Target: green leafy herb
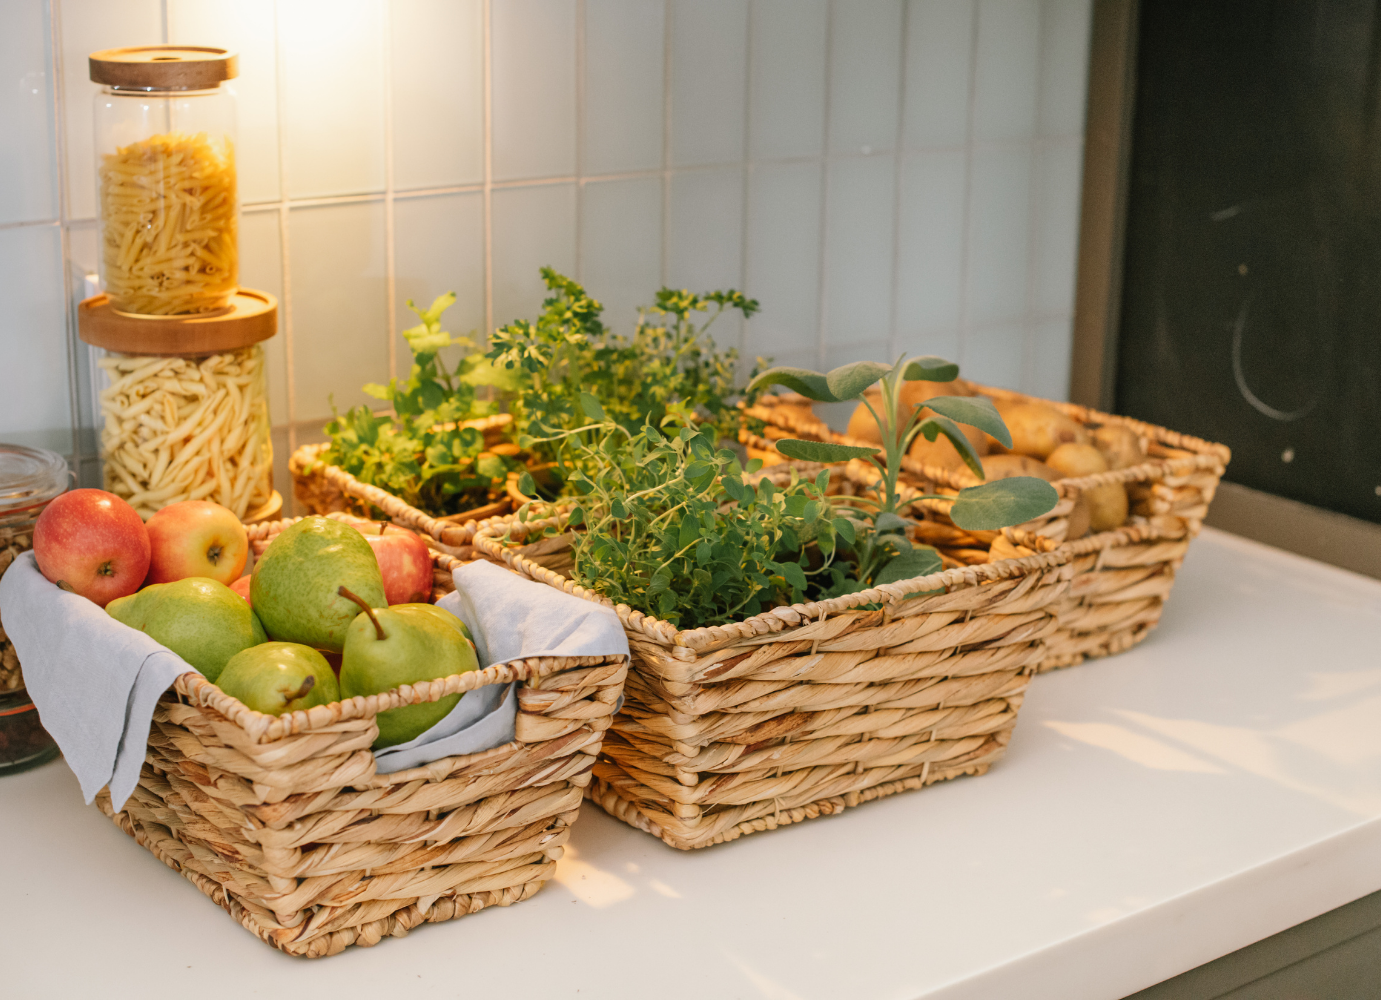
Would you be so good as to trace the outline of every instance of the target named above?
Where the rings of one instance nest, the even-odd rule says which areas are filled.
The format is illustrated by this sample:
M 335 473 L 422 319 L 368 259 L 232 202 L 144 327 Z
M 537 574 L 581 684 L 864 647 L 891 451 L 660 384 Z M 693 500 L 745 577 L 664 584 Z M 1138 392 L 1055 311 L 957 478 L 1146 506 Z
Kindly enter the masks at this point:
M 648 423 L 633 433 L 612 419 L 571 437 L 578 455 L 571 482 L 579 499 L 567 523 L 587 527 L 574 535 L 576 579 L 613 600 L 677 625 L 700 626 L 735 621 L 780 604 L 802 601 L 813 577 L 827 571 L 838 537 L 852 537 L 852 524 L 832 517 L 823 490 L 827 476 L 816 482 L 795 479 L 783 489 L 764 478 L 755 485 L 744 482 L 744 469 L 733 451 L 718 448 L 712 435 L 670 415 L 661 431 Z M 818 565 L 811 569 L 801 555 L 809 542 Z
M 508 377 L 491 366 L 468 338 L 454 338 L 441 328 L 441 315 L 456 299 L 452 292 L 436 298 L 428 309 L 419 311 L 411 301 L 406 304 L 419 316 L 420 324 L 402 332 L 414 356 L 408 379 L 365 385 L 363 391 L 387 404 L 388 410 L 379 414 L 362 404 L 342 414 L 338 410 L 325 429 L 332 441 L 321 460 L 339 466 L 362 481 L 380 487 L 434 516 L 452 513 L 485 503 L 517 462 L 486 451 L 480 431 L 459 424 L 493 413 L 492 404 L 476 398 L 476 385 L 504 385 Z M 462 349 L 454 368 L 445 364 L 440 353 L 453 346 Z
M 660 426 L 668 414 L 711 421 L 720 435 L 735 432 L 737 411 L 731 406 L 737 357 L 735 350 L 719 351 L 706 331 L 725 310 L 736 309 L 748 317 L 759 308 L 757 302 L 731 290 L 699 295 L 665 288 L 657 292 L 654 306 L 643 309 L 631 340 L 613 333 L 602 322 L 603 307 L 576 282 L 546 267 L 541 272 L 550 293 L 536 322 L 518 320 L 494 332 L 487 357 L 500 368 L 521 373 L 525 386 L 513 405 L 521 441 L 531 439 L 552 458 L 558 458 L 558 442 L 570 443 L 561 434 L 607 418 L 633 434 L 646 424 Z M 708 317 L 697 325 L 693 319 L 702 312 Z
M 842 511 L 871 524 L 853 544 L 854 570 L 851 580 L 836 568 L 830 594 L 856 592 L 870 585 L 910 578 L 915 567 L 932 565 L 939 555 L 929 546 L 914 547 L 906 536 L 906 523 L 897 513 L 900 503 L 897 485 L 902 457 L 918 434 L 933 442 L 941 433 L 950 440 L 971 470 L 982 479 L 982 463 L 956 421 L 978 427 L 1010 446 L 1010 434 L 990 401 L 968 397 L 946 396 L 927 400 L 898 423 L 900 383 L 907 380 L 950 381 L 958 377 L 958 366 L 939 358 L 925 357 L 908 361 L 904 357 L 891 367 L 873 362 L 855 362 L 823 374 L 799 368 L 773 368 L 756 377 L 748 388 L 753 392 L 777 383 L 820 402 L 861 398 L 878 423 L 884 458 L 879 462 L 876 449 L 786 439 L 775 442 L 778 450 L 788 457 L 820 462 L 867 458 L 880 472 L 874 497 L 860 507 Z M 965 529 L 991 530 L 1025 522 L 1048 512 L 1058 500 L 1058 494 L 1047 482 L 1029 477 L 1016 477 L 961 490 L 951 512 L 953 521 Z M 880 414 L 864 395 L 866 388 L 881 380 Z M 919 418 L 924 406 L 933 414 Z

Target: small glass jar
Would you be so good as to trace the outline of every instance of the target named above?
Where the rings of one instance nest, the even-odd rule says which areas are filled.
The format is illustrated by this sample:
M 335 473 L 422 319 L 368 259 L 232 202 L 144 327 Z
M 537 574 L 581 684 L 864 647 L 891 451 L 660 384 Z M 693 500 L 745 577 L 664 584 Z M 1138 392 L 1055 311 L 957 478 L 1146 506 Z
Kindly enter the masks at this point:
M 103 85 L 95 100 L 94 115 L 101 281 L 114 309 L 129 316 L 154 316 L 214 313 L 228 309 L 238 286 L 238 199 L 235 163 L 237 115 L 235 92 L 221 83 L 237 76 L 237 57 L 223 49 L 170 46 L 149 46 L 98 51 L 89 57 L 90 79 Z
M 50 501 L 67 489 L 71 479 L 65 459 L 50 451 L 0 444 L 0 577 L 18 556 L 32 547 L 33 527 L 42 511 Z M 37 711 L 25 689 L 20 661 L 3 628 L 3 608 L 0 608 L 0 775 L 25 770 L 57 757 L 58 747 L 41 725 Z

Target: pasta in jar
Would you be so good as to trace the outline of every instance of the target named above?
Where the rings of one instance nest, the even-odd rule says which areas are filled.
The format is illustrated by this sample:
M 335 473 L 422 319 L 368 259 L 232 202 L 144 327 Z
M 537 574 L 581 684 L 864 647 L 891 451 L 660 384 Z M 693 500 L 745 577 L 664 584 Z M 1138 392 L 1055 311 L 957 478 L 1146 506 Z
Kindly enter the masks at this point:
M 113 307 L 122 312 L 146 315 L 169 315 L 212 311 L 228 305 L 238 286 L 236 191 L 234 148 L 228 136 L 213 141 L 204 133 L 169 132 L 132 143 L 100 157 L 99 178 L 103 278 Z
M 104 425 L 101 432 L 105 489 L 127 500 L 145 519 L 164 506 L 186 500 L 207 499 L 225 506 L 242 519 L 269 502 L 272 495 L 272 452 L 263 349 L 258 345 L 199 358 L 186 358 L 113 354 L 99 360 L 111 383 L 99 396 Z

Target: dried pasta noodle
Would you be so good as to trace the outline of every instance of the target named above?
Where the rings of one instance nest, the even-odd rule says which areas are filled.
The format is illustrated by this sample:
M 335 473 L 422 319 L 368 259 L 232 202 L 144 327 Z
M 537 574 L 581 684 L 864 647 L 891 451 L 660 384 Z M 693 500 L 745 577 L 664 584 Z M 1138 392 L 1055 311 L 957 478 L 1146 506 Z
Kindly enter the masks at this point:
M 235 156 L 229 139 L 213 142 L 204 134 L 171 133 L 156 135 L 103 156 L 99 173 L 102 228 L 102 257 L 106 290 L 114 307 L 126 313 L 164 315 L 212 311 L 228 304 L 238 285 Z
M 99 396 L 104 423 L 101 435 L 105 488 L 127 500 L 144 518 L 168 504 L 191 499 L 207 499 L 221 504 L 242 517 L 268 503 L 272 492 L 272 457 L 263 352 L 259 345 L 197 359 L 112 354 L 99 361 L 112 383 Z

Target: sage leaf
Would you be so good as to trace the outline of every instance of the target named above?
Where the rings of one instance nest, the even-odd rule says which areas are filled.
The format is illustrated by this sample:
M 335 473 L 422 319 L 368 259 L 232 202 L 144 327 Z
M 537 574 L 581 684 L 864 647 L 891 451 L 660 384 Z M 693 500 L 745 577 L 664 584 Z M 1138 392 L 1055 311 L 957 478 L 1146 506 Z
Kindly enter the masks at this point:
M 876 533 L 880 535 L 890 532 L 898 532 L 905 533 L 908 525 L 904 519 L 892 512 L 884 511 L 877 516 L 874 526 Z
M 787 458 L 820 463 L 829 463 L 846 461 L 855 458 L 872 457 L 877 449 L 824 442 L 808 441 L 796 439 L 782 439 L 775 442 L 776 449 Z
M 752 380 L 746 390 L 749 393 L 774 385 L 781 385 L 815 401 L 836 402 L 841 401 L 831 394 L 825 375 L 810 370 L 791 367 L 774 367 L 762 373 Z
M 830 392 L 835 399 L 840 401 L 857 398 L 871 385 L 892 371 L 892 366 L 870 361 L 858 361 L 832 370 L 825 377 Z
M 1011 447 L 1012 440 L 1008 429 L 991 401 L 982 397 L 942 396 L 926 400 L 922 405 L 955 421 L 973 426 L 997 439 L 1005 447 Z
M 1059 494 L 1049 482 L 1033 477 L 1014 477 L 962 489 L 950 512 L 950 517 L 957 526 L 966 530 L 994 530 L 1023 523 L 1046 514 L 1058 503 Z
M 903 379 L 910 381 L 950 382 L 957 378 L 960 369 L 957 365 L 935 356 L 924 356 L 910 360 L 903 373 Z
M 919 426 L 919 430 L 929 441 L 933 441 L 942 433 L 949 439 L 969 469 L 980 479 L 986 478 L 980 459 L 969 440 L 955 423 L 946 416 L 937 415 L 926 418 Z

